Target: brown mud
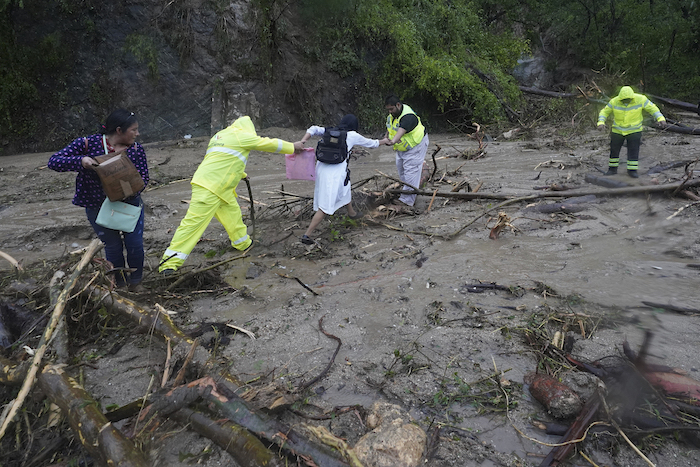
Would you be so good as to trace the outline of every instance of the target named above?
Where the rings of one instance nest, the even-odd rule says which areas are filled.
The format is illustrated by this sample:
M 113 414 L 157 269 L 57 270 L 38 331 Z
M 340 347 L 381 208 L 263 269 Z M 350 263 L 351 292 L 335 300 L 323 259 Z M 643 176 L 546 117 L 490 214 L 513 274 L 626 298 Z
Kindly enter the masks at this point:
M 524 374 L 538 370 L 537 350 L 528 345 L 522 330 L 544 323 L 543 332 L 565 331 L 576 338 L 572 355 L 587 361 L 620 354 L 623 340 L 638 348 L 646 329 L 654 330 L 651 357 L 699 379 L 698 318 L 643 306 L 644 301 L 700 309 L 699 270 L 688 265 L 700 263 L 700 204 L 670 216 L 693 201 L 665 194 L 599 197 L 581 204 L 576 212 L 542 212 L 536 206 L 562 202 L 562 198 L 514 204 L 486 214 L 450 241 L 436 236 L 452 233 L 501 201 L 418 198 L 419 216 L 395 215 L 389 210 L 372 209 L 362 221 L 350 221 L 340 213 L 324 222 L 316 233 L 317 245 L 307 246 L 298 242 L 310 219 L 306 203 L 291 204 L 288 210 L 279 209 L 279 190 L 312 197 L 313 182 L 285 180 L 283 156 L 252 152 L 247 166 L 256 205 L 256 242 L 247 259 L 230 262 L 219 270 L 230 287 L 212 290 L 204 284 L 177 300 L 159 295 L 168 284 L 155 273 L 160 258 L 187 207 L 189 180 L 206 150 L 206 138 L 145 144 L 152 180 L 143 197 L 146 207 L 147 293 L 130 297 L 145 306 L 164 305 L 183 329 L 192 329 L 203 321 L 229 322 L 254 332 L 256 340 L 239 333 L 224 342 L 213 332 L 201 337 L 212 344 L 212 358 L 228 362 L 232 374 L 253 387 L 270 383 L 292 390 L 315 377 L 327 364 L 337 344 L 317 329 L 321 316 L 325 330 L 343 341 L 330 372 L 306 392 L 297 412 L 317 415 L 340 406 L 360 405 L 359 409 L 319 423 L 352 445 L 366 432 L 360 416 L 377 399 L 403 405 L 424 429 L 441 425 L 439 442 L 425 466 L 497 466 L 538 465 L 559 438 L 542 434 L 530 422 L 549 417 L 523 385 Z M 436 178 L 425 189 L 446 191 L 464 179 L 480 192 L 518 197 L 541 192 L 535 188 L 556 184 L 591 189 L 585 174 L 601 175 L 607 164 L 607 136 L 593 131 L 573 137 L 551 128 L 525 139 L 489 141 L 484 156 L 472 161 L 458 156 L 475 149 L 478 143 L 464 135 L 432 134 L 427 159 L 439 144 Z M 89 243 L 93 235 L 82 209 L 71 205 L 75 174 L 54 173 L 45 167 L 49 154 L 26 154 L 0 158 L 0 249 L 26 265 L 58 258 Z M 74 350 L 91 364 L 82 369 L 85 387 L 104 407 L 128 403 L 146 394 L 153 374 L 161 374 L 166 353 L 163 343 L 121 328 L 111 337 L 124 345 L 111 356 L 99 345 L 86 344 Z M 645 172 L 657 165 L 700 158 L 700 141 L 695 137 L 648 130 L 641 149 L 640 179 L 628 178 L 623 167 L 614 179 L 634 186 L 681 181 L 683 165 L 650 176 Z M 186 465 L 190 456 L 200 456 L 211 443 L 175 426 L 165 435 L 154 436 L 148 451 L 164 465 Z M 637 440 L 643 452 L 659 466 L 700 465 L 700 449 L 665 438 Z M 233 256 L 223 227 L 214 220 L 186 264 L 189 269 Z M 583 450 L 598 465 L 647 465 L 627 445 L 592 439 Z M 392 150 L 380 147 L 351 162 L 353 182 L 378 174 L 396 174 Z M 587 399 L 595 388 L 594 378 L 570 368 L 557 368 L 557 375 Z M 215 448 L 202 459 L 203 465 L 232 465 L 229 456 Z M 304 132 L 270 127 L 260 134 L 296 141 Z M 501 210 L 511 220 L 495 241 L 488 236 Z M 361 188 L 379 193 L 390 181 L 379 178 Z M 474 294 L 474 283 L 496 283 L 510 290 L 488 289 Z M 493 375 L 504 385 L 490 393 L 483 381 Z M 283 412 L 278 415 L 291 424 L 303 421 L 298 414 Z M 249 196 L 243 183 L 237 194 Z M 250 204 L 240 200 L 247 216 Z M 0 260 L 3 273 L 11 267 Z M 291 277 L 300 279 L 316 296 Z M 565 323 L 561 316 L 578 317 Z M 467 397 L 476 392 L 490 396 Z

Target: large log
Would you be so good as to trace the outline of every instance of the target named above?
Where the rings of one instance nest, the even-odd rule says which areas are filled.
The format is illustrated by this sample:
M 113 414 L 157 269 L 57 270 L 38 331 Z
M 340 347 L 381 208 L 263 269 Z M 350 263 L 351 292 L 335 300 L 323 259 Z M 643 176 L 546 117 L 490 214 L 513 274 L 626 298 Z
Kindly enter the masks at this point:
M 699 104 L 693 104 L 675 99 L 658 96 L 651 94 L 645 94 L 651 98 L 655 101 L 659 102 L 693 112 L 700 113 Z
M 52 401 L 61 408 L 71 427 L 87 452 L 96 460 L 98 465 L 128 467 L 148 467 L 149 465 L 144 456 L 135 446 L 132 441 L 128 439 L 107 420 L 99 409 L 98 404 L 76 381 L 64 373 L 59 366 L 46 366 L 38 379 L 39 386 Z

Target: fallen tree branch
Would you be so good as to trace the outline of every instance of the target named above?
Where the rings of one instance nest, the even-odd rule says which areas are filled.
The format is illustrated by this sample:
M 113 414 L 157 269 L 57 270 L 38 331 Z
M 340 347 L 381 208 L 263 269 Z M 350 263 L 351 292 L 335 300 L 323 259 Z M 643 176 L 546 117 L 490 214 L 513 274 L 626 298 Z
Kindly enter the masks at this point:
M 439 197 L 472 200 L 481 199 L 510 200 L 514 199 L 523 200 L 546 198 L 554 198 L 571 197 L 592 195 L 601 196 L 620 196 L 634 194 L 659 193 L 676 190 L 682 188 L 700 186 L 700 178 L 685 182 L 681 182 L 659 185 L 637 186 L 631 186 L 619 188 L 603 189 L 585 189 L 566 191 L 551 191 L 533 194 L 515 198 L 511 195 L 504 195 L 472 192 L 468 193 L 437 192 L 436 196 Z M 404 194 L 424 196 L 433 196 L 433 192 L 420 190 L 410 191 L 406 191 L 391 189 L 386 193 L 395 194 Z
M 72 429 L 88 453 L 96 460 L 99 465 L 146 467 L 150 466 L 143 455 L 136 447 L 132 441 L 127 438 L 109 422 L 98 408 L 98 403 L 74 380 L 64 373 L 59 366 L 47 366 L 38 378 L 39 385 L 44 392 L 61 410 L 66 417 Z
M 22 266 L 20 265 L 18 261 L 8 254 L 1 251 L 0 252 L 0 257 L 4 258 L 5 259 L 14 267 L 19 271 L 23 270 Z
M 215 421 L 203 414 L 187 408 L 183 408 L 167 416 L 183 425 L 187 425 L 201 435 L 213 441 L 220 447 L 231 455 L 238 465 L 242 467 L 284 467 L 284 462 L 267 448 L 262 442 L 247 430 L 229 421 Z
M 291 279 L 296 281 L 297 282 L 304 288 L 310 292 L 315 296 L 318 296 L 319 294 L 306 285 L 302 280 L 296 277 L 292 276 L 291 276 L 277 272 L 275 273 L 281 277 Z
M 142 419 L 154 413 L 172 413 L 184 406 L 182 400 L 185 396 L 189 402 L 201 398 L 209 403 L 221 414 L 232 422 L 241 426 L 266 441 L 276 444 L 281 448 L 312 462 L 316 465 L 326 467 L 347 467 L 348 463 L 339 459 L 332 453 L 310 441 L 295 430 L 263 414 L 254 412 L 240 397 L 224 385 L 219 385 L 210 377 L 205 377 L 190 383 L 185 387 L 176 388 L 164 395 L 145 410 Z
M 654 302 L 646 301 L 641 301 L 645 305 L 654 308 L 664 309 L 665 310 L 688 315 L 700 314 L 700 309 L 690 308 L 686 307 L 682 307 L 669 304 L 663 304 Z
M 87 289 L 83 296 L 94 306 L 98 307 L 104 305 L 109 311 L 114 312 L 133 321 L 137 326 L 147 330 L 152 329 L 160 336 L 166 339 L 170 339 L 176 344 L 184 342 L 190 346 L 195 342 L 175 325 L 167 314 L 163 313 L 156 313 L 155 315 L 149 311 L 142 308 L 132 301 L 98 286 L 94 286 Z
M 323 334 L 332 339 L 336 340 L 338 344 L 332 356 L 325 369 L 317 376 L 313 379 L 307 383 L 303 384 L 298 388 L 296 392 L 300 392 L 306 389 L 311 386 L 317 382 L 328 372 L 332 365 L 341 347 L 342 343 L 341 339 L 336 336 L 329 333 L 324 330 L 322 324 L 325 315 L 320 318 L 318 323 L 319 329 Z
M 57 303 L 52 313 L 32 360 L 32 364 L 25 379 L 22 387 L 18 395 L 0 426 L 0 440 L 4 436 L 10 423 L 14 418 L 30 391 L 36 379 L 36 376 L 41 366 L 43 357 L 47 350 L 51 339 L 65 308 L 69 296 L 83 270 L 88 265 L 92 258 L 103 246 L 102 242 L 98 238 L 91 242 L 82 258 L 69 278 L 67 283 L 57 300 Z

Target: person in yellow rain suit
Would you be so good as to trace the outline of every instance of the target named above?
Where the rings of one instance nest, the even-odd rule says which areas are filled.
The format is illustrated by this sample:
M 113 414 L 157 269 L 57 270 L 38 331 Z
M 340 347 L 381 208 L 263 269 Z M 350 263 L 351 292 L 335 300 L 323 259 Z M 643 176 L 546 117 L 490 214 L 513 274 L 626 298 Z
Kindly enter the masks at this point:
M 186 214 L 176 231 L 159 265 L 159 272 L 164 275 L 170 275 L 183 264 L 203 234 L 214 216 L 226 229 L 233 247 L 244 252 L 252 243 L 242 218 L 241 210 L 236 200 L 236 187 L 241 180 L 246 177 L 245 169 L 250 150 L 287 154 L 303 150 L 302 142 L 293 143 L 277 139 L 258 137 L 250 117 L 244 116 L 234 121 L 232 125 L 218 132 L 211 138 L 205 157 L 197 169 L 191 181 L 192 191 L 191 201 Z
M 597 129 L 601 131 L 605 130 L 605 122 L 612 113 L 613 119 L 608 170 L 605 175 L 616 175 L 619 164 L 619 155 L 624 142 L 627 141 L 627 165 L 628 175 L 634 178 L 638 178 L 638 160 L 642 133 L 643 111 L 648 112 L 659 124 L 662 128 L 666 126 L 666 121 L 659 108 L 644 95 L 635 93 L 630 86 L 625 86 L 620 89 L 618 96 L 610 100 L 606 106 L 599 113 Z

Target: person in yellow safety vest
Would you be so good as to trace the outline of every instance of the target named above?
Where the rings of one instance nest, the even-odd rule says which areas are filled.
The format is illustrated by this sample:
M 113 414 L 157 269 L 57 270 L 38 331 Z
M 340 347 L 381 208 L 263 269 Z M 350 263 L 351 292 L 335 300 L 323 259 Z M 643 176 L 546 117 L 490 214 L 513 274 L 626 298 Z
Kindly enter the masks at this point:
M 401 181 L 413 187 L 419 188 L 423 166 L 429 143 L 429 139 L 419 118 L 409 106 L 402 103 L 396 95 L 388 95 L 385 100 L 385 108 L 389 113 L 386 123 L 387 132 L 386 137 L 390 141 L 385 144 L 393 146 L 395 151 L 398 174 Z M 413 208 L 416 198 L 416 194 L 402 194 L 399 198 L 399 202 Z M 412 190 L 409 186 L 404 185 L 403 191 Z
M 605 107 L 600 111 L 597 126 L 597 130 L 604 131 L 607 118 L 612 114 L 613 119 L 608 170 L 605 175 L 612 175 L 617 174 L 620 152 L 624 142 L 627 141 L 627 165 L 628 175 L 634 178 L 638 178 L 638 160 L 642 133 L 643 111 L 648 112 L 659 124 L 662 128 L 666 126 L 666 121 L 659 108 L 644 95 L 635 93 L 630 86 L 625 86 L 620 89 L 618 96 L 611 99 Z
M 258 137 L 250 117 L 244 116 L 234 121 L 232 125 L 218 132 L 211 138 L 204 158 L 191 180 L 192 193 L 190 205 L 159 265 L 159 272 L 164 275 L 170 275 L 182 265 L 198 242 L 214 216 L 224 226 L 235 249 L 243 251 L 249 248 L 252 243 L 242 218 L 241 210 L 236 200 L 237 195 L 235 190 L 239 182 L 246 177 L 245 169 L 250 150 L 287 154 L 300 152 L 304 145 L 300 142 L 293 143 L 277 139 Z

